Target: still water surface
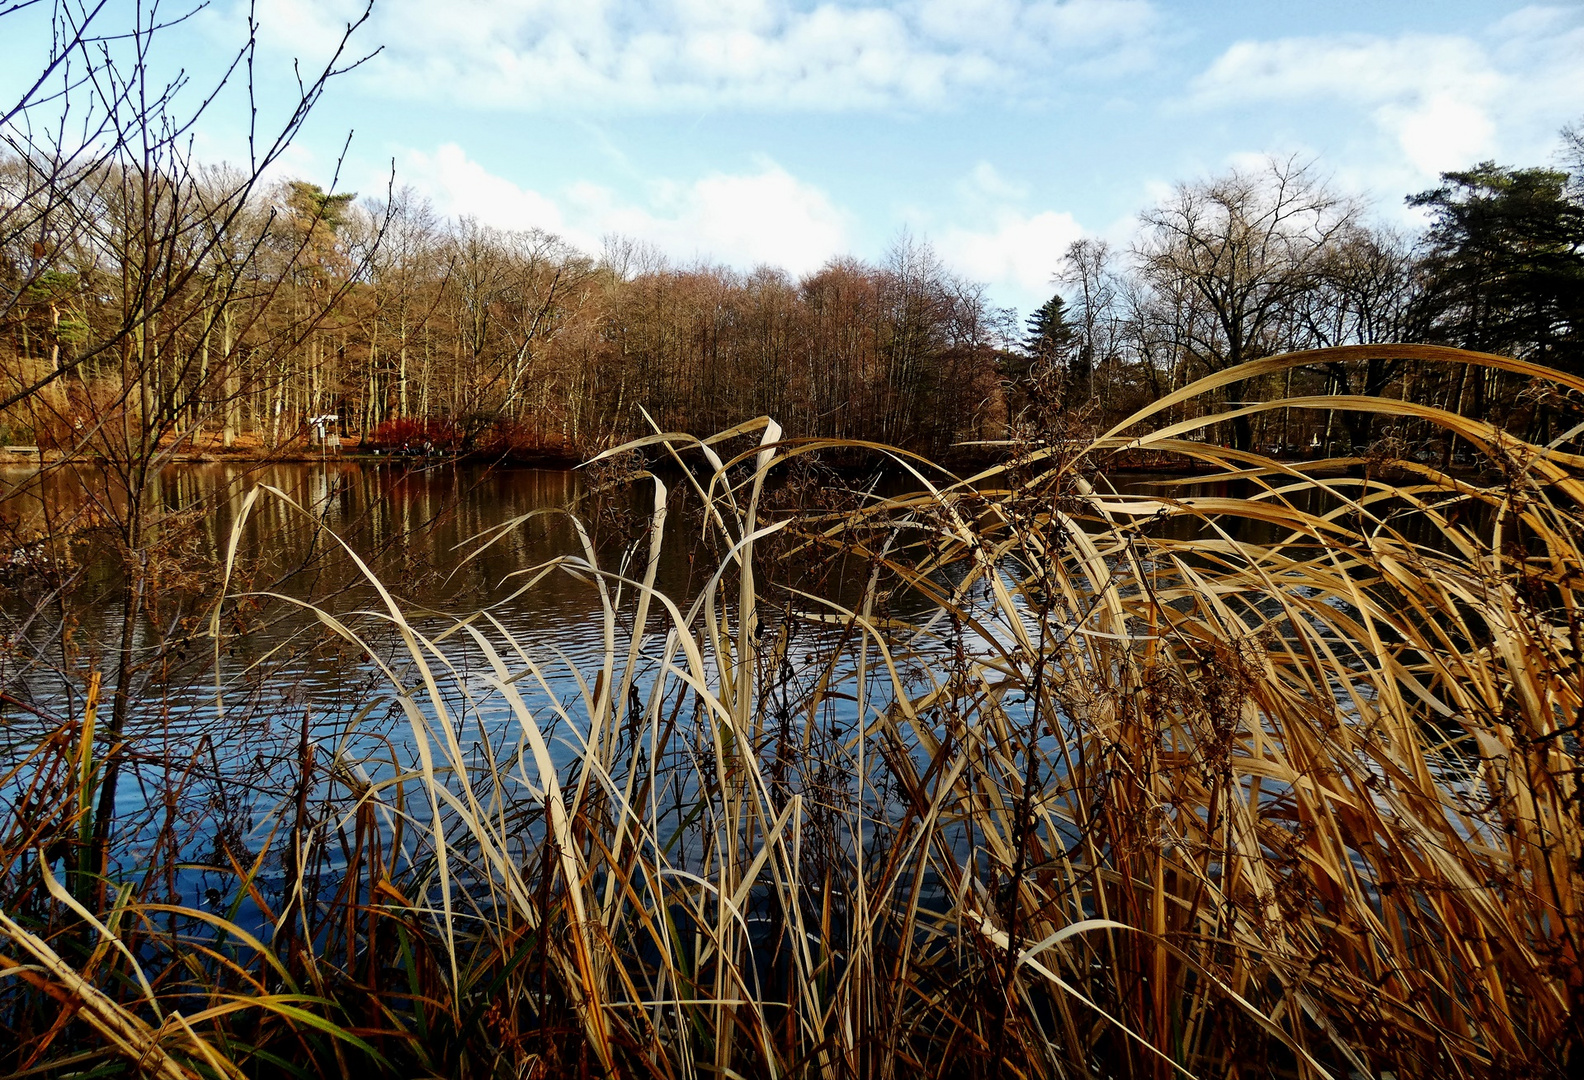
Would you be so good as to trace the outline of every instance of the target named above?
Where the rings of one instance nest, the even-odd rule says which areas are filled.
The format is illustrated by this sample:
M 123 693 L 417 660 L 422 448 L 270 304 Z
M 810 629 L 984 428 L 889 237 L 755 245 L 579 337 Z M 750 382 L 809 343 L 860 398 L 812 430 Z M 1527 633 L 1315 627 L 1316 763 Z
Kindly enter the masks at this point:
M 488 609 L 490 618 L 473 623 L 504 654 L 533 657 L 543 675 L 514 684 L 544 727 L 560 766 L 577 757 L 588 716 L 579 708 L 606 657 L 608 626 L 600 591 L 587 574 L 533 571 L 560 557 L 593 558 L 601 567 L 641 578 L 641 563 L 622 563 L 623 552 L 645 553 L 649 491 L 579 503 L 590 485 L 584 472 L 444 465 L 430 468 L 348 461 L 314 465 L 195 464 L 166 470 L 154 498 L 165 519 L 150 550 L 148 610 L 133 635 L 135 666 L 126 725 L 135 763 L 117 789 L 117 814 L 128 823 L 118 847 L 135 864 L 177 816 L 186 821 L 184 858 L 201 864 L 205 839 L 233 825 L 247 829 L 280 808 L 306 741 L 323 761 L 356 762 L 359 776 L 377 780 L 411 766 L 413 746 L 395 691 L 423 683 L 386 614 L 380 581 L 426 635 L 453 634 L 438 645 L 455 666 L 439 692 L 481 757 L 507 754 L 519 732 L 506 699 L 490 686 L 483 652 L 456 628 L 455 615 Z M 0 471 L 0 531 L 21 552 L 35 534 L 75 530 L 80 540 L 37 576 L 14 575 L 0 602 L 7 642 L 0 684 L 37 707 L 38 715 L 8 708 L 0 736 L 0 770 L 10 774 L 52 729 L 48 717 L 78 717 L 85 669 L 97 667 L 112 687 L 122 627 L 120 558 L 103 530 L 120 512 L 94 492 L 104 486 L 90 471 L 61 469 L 42 477 L 25 470 Z M 686 607 L 715 565 L 696 548 L 700 522 L 674 502 L 656 575 L 657 589 Z M 628 707 L 647 694 L 668 624 L 659 610 L 652 612 Z M 613 601 L 617 653 L 625 661 L 631 630 L 631 590 Z M 233 542 L 235 553 L 217 638 L 209 633 L 213 597 Z M 204 875 L 185 872 L 169 880 L 176 899 L 197 903 Z M 819 656 L 821 629 L 805 629 L 790 658 Z M 581 531 L 563 510 L 578 503 Z
M 214 641 L 208 634 L 208 605 L 233 539 L 236 547 L 221 641 L 219 734 L 224 742 L 247 730 L 229 699 L 243 693 L 249 718 L 343 714 L 362 705 L 352 689 L 380 682 L 379 670 L 349 641 L 327 654 L 324 627 L 299 601 L 342 615 L 386 606 L 370 579 L 378 580 L 412 612 L 470 613 L 488 605 L 504 631 L 531 650 L 548 650 L 579 670 L 597 667 L 605 647 L 600 593 L 587 579 L 556 571 L 527 584 L 528 571 L 560 556 L 586 557 L 585 536 L 602 567 L 641 576 L 641 567 L 619 561 L 626 543 L 640 540 L 649 508 L 645 491 L 577 510 L 585 535 L 562 510 L 579 502 L 589 485 L 581 471 L 333 462 L 326 465 L 193 464 L 169 468 L 157 486 L 156 501 L 166 517 L 152 559 L 151 615 L 140 621 L 132 724 L 140 730 L 195 732 L 217 722 Z M 59 670 L 98 666 L 111 681 L 122 622 L 119 555 L 97 528 L 120 512 L 96 492 L 105 486 L 88 471 L 0 469 L 0 542 L 22 552 L 34 535 L 74 530 L 81 539 L 53 569 L 70 584 L 68 604 L 54 601 L 53 576 L 0 583 L 0 609 L 11 648 L 0 659 L 0 685 L 24 681 L 33 701 L 55 712 L 71 711 L 69 682 L 58 679 Z M 700 522 L 674 503 L 656 576 L 657 590 L 683 603 L 697 594 L 706 569 L 695 548 Z M 379 621 L 349 616 L 349 626 L 381 639 Z M 185 647 L 159 652 L 158 642 L 185 635 Z M 1161 479 L 1141 474 L 1127 479 L 1134 490 Z M 61 622 L 68 623 L 68 655 L 61 652 Z M 256 493 L 239 528 L 247 493 Z
M 424 634 L 455 628 L 453 616 L 488 608 L 494 625 L 479 624 L 502 650 L 512 641 L 543 664 L 549 688 L 525 680 L 518 687 L 555 736 L 557 705 L 569 706 L 601 666 L 607 633 L 600 592 L 588 576 L 551 571 L 524 590 L 525 573 L 560 556 L 593 557 L 608 569 L 619 569 L 627 541 L 642 534 L 645 508 L 625 497 L 585 507 L 583 534 L 564 512 L 588 487 L 583 474 L 571 471 L 443 466 L 430 469 L 348 462 L 324 465 L 187 464 L 165 471 L 154 498 L 163 518 L 148 546 L 147 609 L 132 637 L 134 667 L 125 726 L 134 764 L 117 788 L 117 813 L 144 839 L 157 835 L 181 762 L 226 778 L 219 784 L 188 783 L 172 812 L 190 819 L 191 834 L 202 836 L 205 816 L 255 818 L 287 793 L 268 778 L 291 771 L 305 736 L 320 756 L 360 760 L 365 776 L 401 768 L 412 758 L 395 692 L 420 680 L 389 619 L 377 579 Z M 80 719 L 87 671 L 101 670 L 107 688 L 99 724 L 107 722 L 121 642 L 124 569 L 108 527 L 121 513 L 89 470 L 58 469 L 42 477 L 30 470 L 0 470 L 0 534 L 13 565 L 0 585 L 0 687 L 35 710 L 7 706 L 0 715 L 0 775 L 12 774 L 64 718 Z M 475 740 L 503 736 L 505 702 L 482 688 L 477 652 L 458 634 L 441 645 L 460 667 L 442 690 Z M 678 598 L 698 591 L 680 534 L 659 560 L 657 586 Z M 209 616 L 232 543 L 235 551 L 218 640 L 210 634 Z M 78 537 L 69 547 L 34 547 L 35 536 L 66 531 Z M 569 760 L 574 748 L 563 725 L 557 755 Z M 628 613 L 630 595 L 610 598 Z M 119 845 L 137 859 L 138 843 Z

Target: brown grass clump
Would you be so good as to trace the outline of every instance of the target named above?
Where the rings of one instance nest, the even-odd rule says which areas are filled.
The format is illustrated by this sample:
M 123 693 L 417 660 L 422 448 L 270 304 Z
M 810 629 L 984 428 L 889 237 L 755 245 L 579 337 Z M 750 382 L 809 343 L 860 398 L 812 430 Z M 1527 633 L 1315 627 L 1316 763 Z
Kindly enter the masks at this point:
M 379 611 L 319 619 L 352 642 L 386 625 L 405 652 L 386 668 L 411 754 L 390 766 L 303 743 L 303 796 L 277 810 L 276 835 L 290 838 L 286 889 L 272 902 L 243 857 L 228 868 L 268 925 L 250 936 L 230 913 L 182 911 L 60 882 L 19 816 L 2 870 L 37 887 L 0 925 L 10 1066 L 39 1073 L 116 1066 L 168 1075 L 813 1076 L 1550 1076 L 1584 1067 L 1579 776 L 1583 459 L 1468 419 L 1392 400 L 1300 399 L 1246 407 L 1362 409 L 1463 439 L 1484 458 L 1478 477 L 1384 454 L 1290 465 L 1189 438 L 1226 414 L 1151 428 L 1152 418 L 1229 382 L 1320 360 L 1300 353 L 1199 382 L 1097 439 L 1021 447 L 1005 464 L 964 479 L 882 446 L 868 448 L 910 478 L 904 494 L 836 493 L 806 463 L 833 444 L 785 442 L 767 419 L 703 440 L 663 433 L 629 446 L 668 467 L 622 471 L 648 498 L 649 518 L 613 563 L 580 526 L 581 549 L 520 573 L 520 587 L 571 574 L 598 598 L 604 650 L 592 669 L 513 639 L 491 610 L 449 621 L 409 610 L 381 586 Z M 31 802 L 70 836 L 73 788 L 91 756 L 63 737 L 35 753 Z M 1126 494 L 1103 482 L 1109 456 L 1142 451 L 1194 461 L 1199 487 Z M 655 587 L 663 549 L 694 521 L 702 588 L 676 597 Z M 1582 391 L 1583 382 L 1507 359 L 1424 347 L 1392 347 L 1409 358 L 1490 366 Z M 808 497 L 782 497 L 786 472 Z

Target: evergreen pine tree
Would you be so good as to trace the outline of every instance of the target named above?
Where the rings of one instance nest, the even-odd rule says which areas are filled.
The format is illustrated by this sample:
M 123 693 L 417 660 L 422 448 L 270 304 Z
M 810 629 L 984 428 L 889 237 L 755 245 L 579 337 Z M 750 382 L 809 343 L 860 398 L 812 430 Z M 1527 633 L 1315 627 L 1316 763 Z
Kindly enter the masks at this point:
M 1077 340 L 1077 334 L 1066 318 L 1066 303 L 1060 295 L 1055 295 L 1030 315 L 1026 322 L 1028 334 L 1022 346 L 1033 360 L 1048 363 L 1064 360 Z
M 1522 356 L 1568 371 L 1584 371 L 1584 204 L 1568 188 L 1569 174 L 1547 168 L 1512 169 L 1485 162 L 1471 170 L 1442 174 L 1443 186 L 1409 198 L 1410 205 L 1427 209 L 1431 216 L 1423 267 L 1429 281 L 1420 318 L 1430 338 L 1465 347 Z

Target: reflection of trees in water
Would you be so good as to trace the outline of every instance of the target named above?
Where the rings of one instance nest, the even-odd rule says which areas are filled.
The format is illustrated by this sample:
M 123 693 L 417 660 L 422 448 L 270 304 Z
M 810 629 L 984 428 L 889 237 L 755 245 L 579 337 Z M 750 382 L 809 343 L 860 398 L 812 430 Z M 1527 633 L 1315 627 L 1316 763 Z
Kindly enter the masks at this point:
M 178 802 L 194 812 L 217 796 L 212 787 L 272 775 L 295 754 L 295 730 L 305 712 L 313 715 L 314 738 L 325 738 L 360 707 L 377 679 L 367 657 L 275 593 L 344 613 L 369 607 L 376 597 L 336 537 L 340 536 L 412 603 L 439 608 L 477 606 L 508 591 L 512 573 L 570 550 L 572 530 L 552 515 L 513 530 L 477 559 L 462 564 L 470 539 L 514 516 L 566 504 L 578 489 L 576 476 L 563 472 L 440 468 L 426 471 L 342 463 L 328 466 L 199 464 L 169 467 L 152 486 L 168 545 L 138 567 L 147 596 L 132 631 L 134 680 L 122 729 L 127 772 L 115 808 L 127 820 L 129 852 L 150 829 L 149 799 L 189 772 L 191 782 Z M 8 476 L 14 487 L 0 506 L 0 532 L 9 541 L 43 538 L 5 570 L 7 588 L 0 591 L 0 622 L 9 646 L 0 657 L 0 689 L 10 702 L 3 759 L 14 765 L 63 719 L 81 712 L 79 690 L 68 674 L 114 653 L 124 627 L 116 598 L 128 585 L 126 568 L 106 532 L 91 465 Z M 586 588 L 554 576 L 509 607 L 508 622 L 544 634 L 586 617 L 593 603 Z M 253 594 L 225 610 L 226 647 L 217 672 L 207 617 L 223 576 L 231 531 L 246 491 L 265 484 L 278 488 L 301 508 L 273 498 L 260 498 L 238 536 L 229 592 Z M 359 628 L 371 644 L 384 649 L 389 629 L 369 620 Z

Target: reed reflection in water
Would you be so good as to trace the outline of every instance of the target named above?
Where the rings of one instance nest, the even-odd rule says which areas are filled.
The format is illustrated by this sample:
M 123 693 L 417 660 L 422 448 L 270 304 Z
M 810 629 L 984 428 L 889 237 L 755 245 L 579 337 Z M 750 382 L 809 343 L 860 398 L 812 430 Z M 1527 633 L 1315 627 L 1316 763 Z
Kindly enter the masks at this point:
M 139 656 L 126 728 L 129 768 L 117 787 L 116 811 L 126 822 L 117 851 L 134 866 L 165 826 L 156 809 L 182 790 L 173 812 L 193 819 L 200 847 L 208 832 L 245 830 L 249 820 L 287 794 L 269 777 L 298 761 L 305 738 L 327 754 L 386 758 L 394 771 L 410 759 L 387 671 L 394 635 L 372 576 L 413 612 L 434 613 L 424 630 L 439 633 L 452 623 L 444 614 L 489 610 L 501 633 L 564 661 L 550 680 L 569 694 L 577 688 L 573 671 L 596 668 L 604 650 L 601 600 L 591 583 L 553 572 L 521 590 L 523 571 L 584 550 L 577 530 L 564 512 L 588 487 L 581 473 L 563 470 L 331 462 L 323 465 L 209 463 L 172 466 L 153 485 L 158 523 L 145 558 L 146 588 L 162 590 L 163 604 L 150 603 L 133 637 Z M 84 668 L 106 668 L 119 640 L 127 554 L 109 531 L 121 508 L 93 465 L 49 470 L 11 469 L 0 473 L 0 538 L 27 560 L 0 591 L 0 613 L 9 647 L 0 656 L 0 687 L 34 711 L 8 709 L 0 745 L 0 776 L 11 772 L 63 718 L 80 713 Z M 218 653 L 208 618 L 225 576 L 228 545 L 248 491 L 278 490 L 253 502 L 237 531 Z M 625 495 L 592 522 L 590 541 L 603 556 L 623 543 Z M 686 554 L 667 548 L 658 566 L 657 585 L 681 597 L 691 588 Z M 335 615 L 367 647 L 359 647 L 325 623 L 323 614 Z M 487 733 L 499 727 L 484 696 L 486 715 L 468 717 Z M 531 705 L 547 706 L 525 687 Z

